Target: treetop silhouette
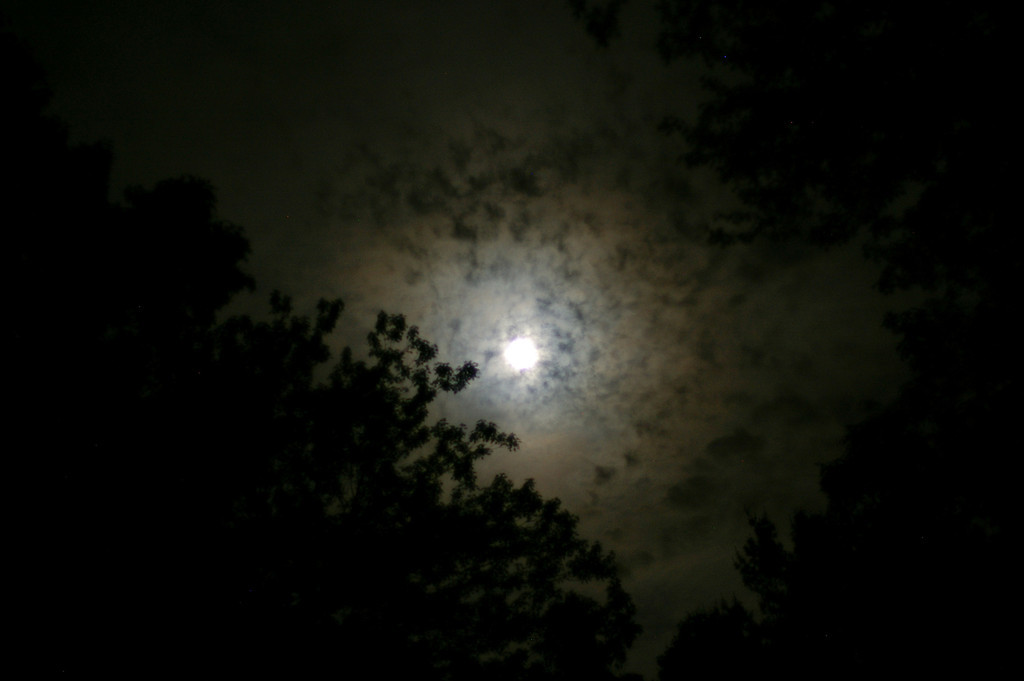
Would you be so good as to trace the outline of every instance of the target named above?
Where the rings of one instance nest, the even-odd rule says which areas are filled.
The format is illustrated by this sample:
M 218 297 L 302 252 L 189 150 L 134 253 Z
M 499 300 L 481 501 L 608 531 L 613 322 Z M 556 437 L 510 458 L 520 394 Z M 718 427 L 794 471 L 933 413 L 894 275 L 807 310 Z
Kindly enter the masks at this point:
M 797 677 L 862 676 L 883 667 L 899 672 L 999 676 L 1011 669 L 1012 642 L 1000 613 L 1015 580 L 1009 569 L 1015 508 L 1004 442 L 1013 441 L 1019 374 L 1018 349 L 1012 344 L 1020 254 L 1009 185 L 1011 156 L 1000 151 L 1011 137 L 1008 15 L 993 3 L 942 2 L 928 8 L 879 2 L 660 0 L 661 57 L 700 59 L 706 67 L 705 98 L 694 121 L 667 117 L 663 130 L 681 134 L 686 162 L 712 168 L 739 200 L 710 233 L 721 244 L 758 239 L 796 239 L 826 247 L 862 238 L 867 254 L 881 262 L 880 290 L 919 289 L 930 295 L 921 305 L 887 316 L 912 375 L 895 400 L 849 429 L 845 454 L 822 468 L 821 484 L 829 502 L 824 512 L 796 514 L 788 548 L 768 518 L 751 517 L 753 534 L 737 558 L 737 569 L 759 602 L 757 615 L 728 604 L 687 616 L 661 662 L 661 679 L 679 678 L 700 665 L 709 646 L 755 662 L 758 670 L 779 669 Z M 601 38 L 614 34 L 615 17 L 593 9 L 603 20 Z M 596 6 L 616 10 L 620 2 L 573 5 Z
M 327 344 L 344 308 L 340 300 L 320 300 L 312 317 L 295 314 L 289 297 L 274 292 L 266 319 L 218 316 L 234 295 L 255 285 L 242 266 L 250 247 L 241 229 L 218 218 L 210 183 L 189 176 L 126 191 L 124 204 L 108 201 L 109 148 L 72 148 L 62 125 L 45 118 L 42 79 L 6 68 L 4 87 L 14 108 L 27 111 L 20 129 L 4 128 L 5 163 L 13 180 L 3 186 L 13 239 L 13 275 L 19 283 L 11 389 L 24 488 L 21 575 L 35 598 L 24 630 L 44 632 L 35 664 L 62 670 L 188 670 L 199 664 L 222 672 L 303 675 L 323 672 L 433 679 L 612 679 L 637 633 L 632 601 L 620 584 L 613 555 L 577 535 L 577 519 L 554 499 L 543 499 L 530 480 L 518 485 L 502 475 L 481 484 L 474 464 L 497 448 L 516 449 L 519 439 L 484 420 L 470 427 L 430 418 L 430 405 L 440 392 L 459 393 L 478 375 L 473 362 L 455 366 L 437 360 L 438 350 L 401 316 L 381 312 L 368 336 L 369 359 L 357 361 L 347 348 L 333 361 Z M 7 30 L 2 31 L 3 51 L 31 64 Z

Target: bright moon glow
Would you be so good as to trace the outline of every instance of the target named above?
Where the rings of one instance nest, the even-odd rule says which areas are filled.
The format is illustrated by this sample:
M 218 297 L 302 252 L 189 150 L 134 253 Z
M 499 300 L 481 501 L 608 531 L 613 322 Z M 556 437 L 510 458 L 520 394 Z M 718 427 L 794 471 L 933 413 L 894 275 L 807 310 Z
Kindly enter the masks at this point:
M 510 343 L 505 351 L 504 355 L 509 364 L 517 370 L 523 371 L 532 367 L 538 361 L 538 352 L 535 345 L 531 339 L 527 338 L 517 338 Z

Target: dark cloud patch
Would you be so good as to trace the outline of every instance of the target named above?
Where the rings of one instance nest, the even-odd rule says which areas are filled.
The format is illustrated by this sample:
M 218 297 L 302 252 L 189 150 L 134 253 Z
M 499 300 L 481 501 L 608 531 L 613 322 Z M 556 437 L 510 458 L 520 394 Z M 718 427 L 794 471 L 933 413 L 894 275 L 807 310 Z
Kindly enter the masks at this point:
M 635 417 L 632 422 L 633 430 L 638 437 L 645 440 L 662 439 L 667 433 L 666 427 L 662 424 L 655 420 L 643 417 Z
M 373 224 L 384 229 L 393 228 L 402 216 L 405 204 L 404 195 L 408 190 L 410 182 L 424 174 L 415 164 L 384 161 L 379 154 L 360 147 L 350 153 L 331 171 L 326 179 L 321 178 L 316 194 L 319 202 L 318 210 L 325 215 L 336 216 L 347 222 L 355 222 L 368 217 Z M 429 202 L 428 194 L 422 194 L 417 200 Z M 336 187 L 332 191 L 328 186 Z
M 720 366 L 717 353 L 718 339 L 712 330 L 706 328 L 701 331 L 700 336 L 696 343 L 696 349 L 699 358 L 706 363 L 714 367 Z
M 488 201 L 483 204 L 484 212 L 487 218 L 492 221 L 495 222 L 502 220 L 506 215 L 506 211 L 501 205 Z
M 707 445 L 705 451 L 708 457 L 717 462 L 729 462 L 738 460 L 755 458 L 765 450 L 765 439 L 754 435 L 743 428 L 737 428 L 733 434 L 717 438 Z
M 677 169 L 669 168 L 659 184 L 662 185 L 656 193 L 660 195 L 668 195 L 673 197 L 678 201 L 683 202 L 693 197 L 694 190 L 688 175 L 678 171 Z
M 761 368 L 765 367 L 767 356 L 764 346 L 760 344 L 750 343 L 743 343 L 740 348 L 740 352 L 745 361 L 753 368 Z
M 522 269 L 521 265 L 515 262 L 510 258 L 499 255 L 489 261 L 486 267 L 488 275 L 493 279 L 499 281 L 513 281 Z
M 617 271 L 620 272 L 624 271 L 630 265 L 633 258 L 633 252 L 627 245 L 616 245 L 614 256 L 614 266 Z
M 747 408 L 757 403 L 757 401 L 753 393 L 749 391 L 741 390 L 739 391 L 731 391 L 724 395 L 723 400 L 723 405 L 732 410 Z
M 422 263 L 425 263 L 429 254 L 428 244 L 420 237 L 404 233 L 390 234 L 392 247 L 399 253 L 403 253 Z
M 487 173 L 481 173 L 466 176 L 466 183 L 470 190 L 474 192 L 483 192 L 493 185 L 497 180 L 494 175 Z
M 744 258 L 735 268 L 736 275 L 749 284 L 758 284 L 762 282 L 767 275 L 767 269 L 764 262 L 760 261 L 756 261 L 750 258 Z
M 618 563 L 621 578 L 629 578 L 638 570 L 642 570 L 651 566 L 656 561 L 656 557 L 650 551 L 644 550 L 632 551 L 625 555 L 620 555 Z
M 510 138 L 504 134 L 493 128 L 488 128 L 478 127 L 474 134 L 474 141 L 471 148 L 482 150 L 484 154 L 489 156 L 499 154 L 507 150 L 513 146 Z
M 472 156 L 472 148 L 467 144 L 458 140 L 450 140 L 448 146 L 451 160 L 457 171 L 461 173 L 465 172 Z
M 423 270 L 415 269 L 407 269 L 404 276 L 405 283 L 410 286 L 416 286 L 423 280 L 424 276 Z
M 640 455 L 634 450 L 630 450 L 625 452 L 622 456 L 626 464 L 627 468 L 634 468 L 640 465 L 641 461 Z
M 544 152 L 545 165 L 551 168 L 558 176 L 561 181 L 571 183 L 579 181 L 586 167 L 599 153 L 599 148 L 592 136 L 576 133 L 553 139 Z
M 760 404 L 753 410 L 752 415 L 754 422 L 758 424 L 772 424 L 776 426 L 783 426 L 792 427 L 809 425 L 819 421 L 824 417 L 820 408 L 806 398 L 793 394 L 787 394 Z
M 704 238 L 708 231 L 707 226 L 700 219 L 689 212 L 690 211 L 676 209 L 670 213 L 669 223 L 674 232 L 682 238 L 694 241 L 699 241 Z
M 629 191 L 632 183 L 633 173 L 629 167 L 623 164 L 617 171 L 615 175 L 614 186 L 621 191 Z
M 440 197 L 430 193 L 425 188 L 419 187 L 414 187 L 407 195 L 407 201 L 413 211 L 419 215 L 425 215 L 440 212 L 445 208 L 446 202 Z
M 364 182 L 371 192 L 379 196 L 396 202 L 400 195 L 399 183 L 403 176 L 401 167 L 397 163 L 387 165 L 379 168 L 374 172 L 368 175 L 364 178 Z
M 478 249 L 476 248 L 475 239 L 467 239 L 460 240 L 467 244 L 456 257 L 461 264 L 464 271 L 462 280 L 473 287 L 485 282 L 486 271 L 481 265 Z
M 506 170 L 503 176 L 504 181 L 511 191 L 530 197 L 539 197 L 542 193 L 535 170 L 522 167 L 517 167 Z
M 610 481 L 615 475 L 617 471 L 611 467 L 597 465 L 594 470 L 594 480 L 595 484 L 601 485 Z
M 580 303 L 572 302 L 570 301 L 567 305 L 568 310 L 570 311 L 575 322 L 581 325 L 585 324 L 586 321 L 584 313 L 584 307 Z
M 459 192 L 445 172 L 439 168 L 435 168 L 424 176 L 417 178 L 405 192 L 406 200 L 409 205 L 417 215 L 424 215 L 442 212 L 449 206 L 450 202 L 458 196 Z
M 572 354 L 575 348 L 575 339 L 571 337 L 559 340 L 556 347 L 560 352 L 568 354 Z
M 478 237 L 478 233 L 476 228 L 466 223 L 460 216 L 453 220 L 452 231 L 453 238 L 463 241 L 476 242 Z
M 635 565 L 642 567 L 646 567 L 654 562 L 655 558 L 651 553 L 645 550 L 641 550 L 633 553 L 629 556 L 631 562 Z
M 715 537 L 720 526 L 718 518 L 712 513 L 694 513 L 683 516 L 681 520 L 661 528 L 659 532 L 660 547 L 663 558 L 670 558 L 703 545 Z
M 722 482 L 710 475 L 704 474 L 697 474 L 689 477 L 684 481 L 674 484 L 668 488 L 665 497 L 666 502 L 672 507 L 681 510 L 692 511 L 712 505 L 720 498 L 725 488 Z
M 525 241 L 530 227 L 528 214 L 524 211 L 520 211 L 512 220 L 507 221 L 506 225 L 509 232 L 515 241 L 521 243 Z
M 569 301 L 558 299 L 548 296 L 534 298 L 539 312 L 553 314 L 556 310 L 560 313 L 567 312 L 578 322 L 583 323 L 583 317 L 580 304 Z

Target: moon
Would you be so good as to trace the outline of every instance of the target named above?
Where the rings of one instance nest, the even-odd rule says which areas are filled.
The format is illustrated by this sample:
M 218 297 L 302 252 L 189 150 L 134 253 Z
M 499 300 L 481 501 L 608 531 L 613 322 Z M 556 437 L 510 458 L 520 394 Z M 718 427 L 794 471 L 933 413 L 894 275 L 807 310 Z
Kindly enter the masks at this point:
M 504 356 L 508 363 L 515 369 L 522 372 L 527 370 L 534 366 L 538 360 L 539 355 L 536 347 L 532 339 L 521 337 L 513 340 L 508 346 L 505 351 Z

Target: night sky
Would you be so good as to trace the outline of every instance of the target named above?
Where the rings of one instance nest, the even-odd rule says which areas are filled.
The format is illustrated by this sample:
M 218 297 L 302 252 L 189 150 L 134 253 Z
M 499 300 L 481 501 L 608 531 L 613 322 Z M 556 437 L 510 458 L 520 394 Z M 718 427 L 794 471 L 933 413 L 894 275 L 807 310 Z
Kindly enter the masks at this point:
M 734 594 L 748 600 L 732 561 L 749 532 L 746 511 L 765 512 L 782 524 L 797 508 L 819 509 L 818 466 L 839 456 L 845 425 L 861 420 L 869 403 L 891 399 L 904 376 L 894 336 L 880 326 L 885 312 L 902 304 L 873 290 L 878 269 L 862 257 L 858 243 L 825 251 L 797 244 L 707 245 L 707 229 L 730 196 L 710 175 L 679 163 L 680 143 L 656 130 L 663 115 L 692 115 L 701 97 L 698 66 L 679 60 L 666 67 L 654 49 L 657 25 L 647 2 L 628 5 L 620 39 L 602 51 L 561 0 L 446 1 L 378 0 L 285 3 L 194 0 L 61 2 L 3 2 L 14 32 L 31 48 L 54 90 L 52 112 L 68 123 L 73 141 L 113 143 L 113 191 L 187 173 L 208 179 L 217 189 L 220 217 L 243 226 L 253 246 L 248 265 L 259 289 L 235 301 L 231 311 L 263 314 L 270 291 L 281 288 L 307 313 L 319 297 L 341 297 L 347 306 L 332 344 L 361 351 L 378 310 L 405 314 L 450 362 L 477 361 L 482 376 L 464 392 L 437 402 L 434 414 L 459 423 L 489 419 L 523 439 L 520 451 L 496 454 L 480 466 L 482 480 L 502 470 L 517 482 L 533 477 L 544 497 L 559 497 L 580 519 L 580 532 L 615 552 L 644 630 L 626 668 L 654 677 L 655 661 L 685 613 Z M 508 342 L 521 335 L 534 339 L 541 359 L 533 369 L 517 372 L 502 357 Z

